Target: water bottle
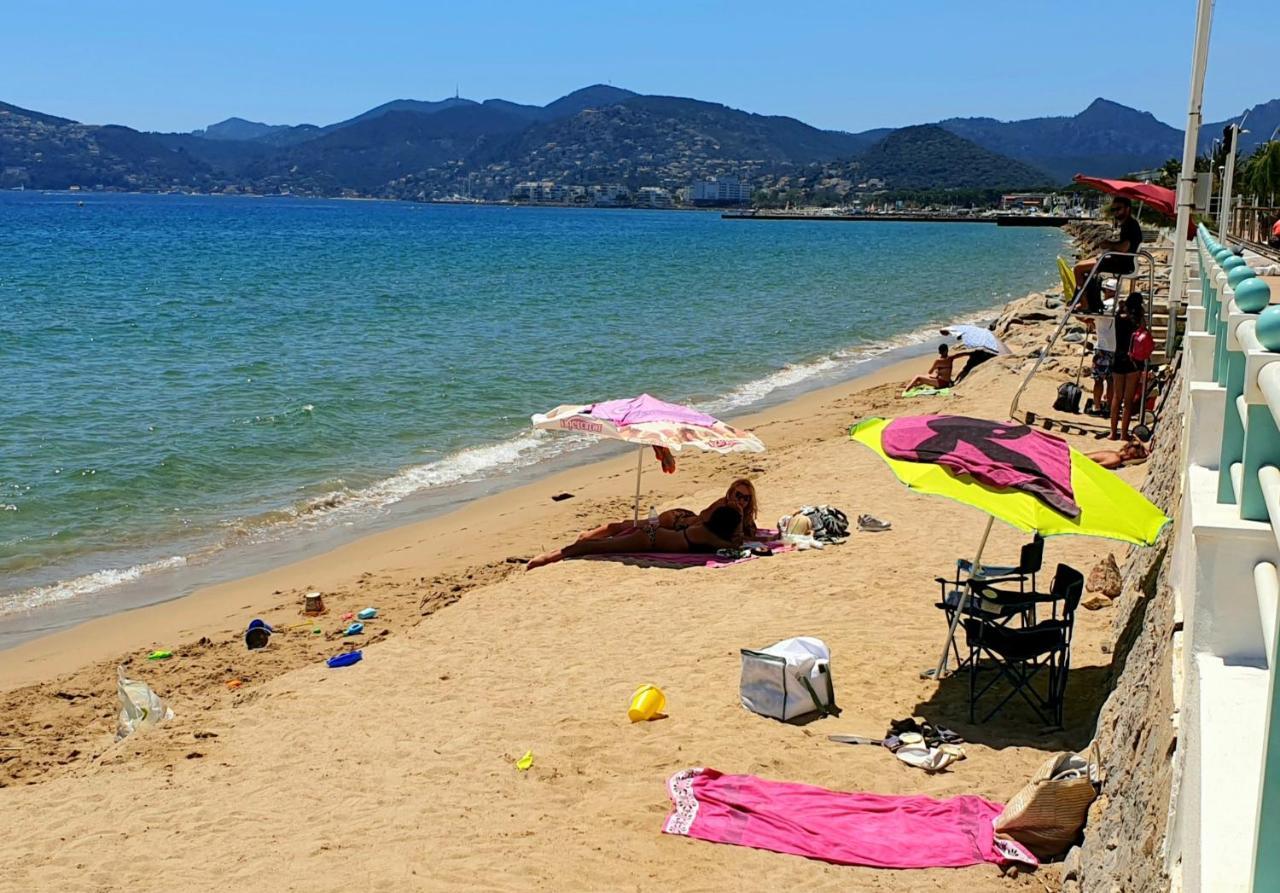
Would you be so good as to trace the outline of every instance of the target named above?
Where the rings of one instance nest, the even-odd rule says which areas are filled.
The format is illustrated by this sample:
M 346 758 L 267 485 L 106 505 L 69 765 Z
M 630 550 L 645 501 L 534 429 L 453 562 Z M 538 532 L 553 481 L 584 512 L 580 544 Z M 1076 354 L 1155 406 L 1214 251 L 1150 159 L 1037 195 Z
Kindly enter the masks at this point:
M 651 529 L 658 527 L 659 516 L 655 506 L 651 506 L 648 515 L 647 523 Z

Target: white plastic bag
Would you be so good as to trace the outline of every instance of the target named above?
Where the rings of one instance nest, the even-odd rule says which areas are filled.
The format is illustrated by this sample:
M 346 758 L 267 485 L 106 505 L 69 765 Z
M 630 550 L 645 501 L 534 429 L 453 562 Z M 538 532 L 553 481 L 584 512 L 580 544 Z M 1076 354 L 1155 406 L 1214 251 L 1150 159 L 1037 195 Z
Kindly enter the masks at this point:
M 741 702 L 745 708 L 758 714 L 781 720 L 790 720 L 817 712 L 826 715 L 837 712 L 829 668 L 830 650 L 821 640 L 811 637 L 798 637 L 785 640 L 761 650 L 742 649 Z
M 146 683 L 129 679 L 125 676 L 123 665 L 118 670 L 118 694 L 121 706 L 118 718 L 116 741 L 121 740 L 139 728 L 146 726 L 153 726 L 162 721 L 174 719 L 174 713 L 168 706 Z

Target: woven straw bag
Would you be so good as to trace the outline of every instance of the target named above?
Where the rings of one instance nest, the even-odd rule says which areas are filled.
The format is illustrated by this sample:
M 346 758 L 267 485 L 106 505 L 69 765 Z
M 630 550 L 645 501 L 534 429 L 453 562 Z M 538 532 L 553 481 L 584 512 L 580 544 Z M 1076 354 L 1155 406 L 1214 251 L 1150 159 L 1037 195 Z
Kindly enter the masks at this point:
M 1086 754 L 1061 753 L 1043 763 L 1029 781 L 1008 803 L 994 822 L 995 831 L 1024 845 L 1040 858 L 1050 858 L 1066 851 L 1076 840 L 1084 826 L 1089 808 L 1098 793 L 1091 778 L 1097 765 L 1096 748 L 1092 743 Z M 1082 760 L 1089 765 L 1083 777 L 1054 780 L 1054 776 L 1068 768 L 1073 760 Z

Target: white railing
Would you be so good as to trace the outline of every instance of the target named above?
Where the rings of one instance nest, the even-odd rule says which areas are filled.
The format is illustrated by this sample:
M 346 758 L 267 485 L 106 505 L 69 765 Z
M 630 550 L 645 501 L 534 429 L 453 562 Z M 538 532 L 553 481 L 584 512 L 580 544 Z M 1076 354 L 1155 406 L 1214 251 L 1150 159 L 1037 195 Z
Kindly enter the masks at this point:
M 1175 587 L 1183 612 L 1182 652 L 1181 735 L 1177 763 L 1180 775 L 1170 851 L 1181 863 L 1184 889 L 1203 891 L 1242 890 L 1257 893 L 1280 890 L 1280 687 L 1277 683 L 1280 637 L 1280 467 L 1280 306 L 1268 309 L 1270 289 L 1253 274 L 1246 257 L 1236 260 L 1203 226 L 1197 237 L 1185 303 L 1190 308 L 1185 345 L 1183 519 L 1174 542 Z

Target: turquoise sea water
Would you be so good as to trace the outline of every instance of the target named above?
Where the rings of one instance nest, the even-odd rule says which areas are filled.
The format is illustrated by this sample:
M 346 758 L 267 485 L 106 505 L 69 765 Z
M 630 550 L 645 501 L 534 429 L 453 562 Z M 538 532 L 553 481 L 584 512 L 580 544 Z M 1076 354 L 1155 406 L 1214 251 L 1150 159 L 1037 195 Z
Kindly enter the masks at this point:
M 1050 281 L 1063 238 L 1054 230 L 1001 229 L 988 225 L 723 221 L 715 214 L 203 197 L 0 193 L 0 355 L 5 393 L 0 401 L 0 615 L 73 599 L 100 598 L 154 568 L 199 561 L 227 548 L 309 526 L 358 525 L 411 495 L 537 463 L 587 442 L 528 430 L 528 415 L 560 403 L 650 393 L 731 415 L 783 388 L 842 371 L 892 347 L 925 337 L 931 324 L 962 319 Z

